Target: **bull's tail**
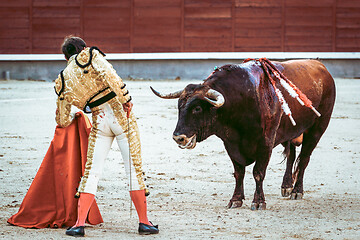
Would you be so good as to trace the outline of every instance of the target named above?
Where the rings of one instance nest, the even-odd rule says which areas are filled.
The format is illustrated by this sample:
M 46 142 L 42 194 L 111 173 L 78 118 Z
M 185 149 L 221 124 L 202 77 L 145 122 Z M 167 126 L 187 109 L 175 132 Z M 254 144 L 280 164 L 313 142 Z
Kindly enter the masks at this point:
M 300 158 L 300 154 L 295 161 L 293 167 L 292 182 L 293 185 L 297 180 L 298 175 L 299 171 L 299 166 Z
M 290 143 L 291 145 L 290 141 L 288 141 L 282 144 L 284 146 L 284 150 L 282 154 L 284 158 L 281 162 L 282 165 L 289 157 L 290 153 Z

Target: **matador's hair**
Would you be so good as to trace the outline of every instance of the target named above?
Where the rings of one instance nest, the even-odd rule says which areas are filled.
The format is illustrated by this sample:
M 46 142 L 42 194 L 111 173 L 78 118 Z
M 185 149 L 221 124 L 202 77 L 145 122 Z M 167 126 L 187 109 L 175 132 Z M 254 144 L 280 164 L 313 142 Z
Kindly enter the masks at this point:
M 79 37 L 76 37 L 71 35 L 66 37 L 65 37 L 64 41 L 61 47 L 61 49 L 66 59 L 68 59 L 73 55 L 80 53 L 86 46 L 86 44 L 84 40 Z

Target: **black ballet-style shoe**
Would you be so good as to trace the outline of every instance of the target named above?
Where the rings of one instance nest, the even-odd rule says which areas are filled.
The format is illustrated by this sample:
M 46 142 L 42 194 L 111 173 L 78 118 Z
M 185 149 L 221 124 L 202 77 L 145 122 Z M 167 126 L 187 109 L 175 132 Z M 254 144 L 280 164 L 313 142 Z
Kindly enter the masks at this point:
M 79 226 L 77 227 L 69 227 L 66 231 L 66 235 L 77 237 L 84 237 L 85 233 L 84 228 L 84 226 Z
M 154 226 L 145 224 L 143 223 L 139 223 L 139 226 L 138 231 L 140 235 L 144 235 L 157 234 L 159 233 L 158 225 Z M 150 223 L 152 224 L 151 221 Z

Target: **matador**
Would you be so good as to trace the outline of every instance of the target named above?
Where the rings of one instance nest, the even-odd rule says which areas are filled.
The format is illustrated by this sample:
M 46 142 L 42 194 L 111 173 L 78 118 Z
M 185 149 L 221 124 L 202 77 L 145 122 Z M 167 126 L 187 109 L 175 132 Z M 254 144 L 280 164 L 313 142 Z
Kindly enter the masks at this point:
M 72 106 L 92 114 L 92 127 L 88 142 L 87 159 L 84 172 L 78 187 L 76 195 L 78 198 L 78 217 L 75 225 L 67 229 L 66 234 L 73 236 L 85 236 L 84 226 L 87 215 L 96 194 L 98 182 L 102 174 L 104 162 L 115 138 L 120 149 L 130 187 L 130 195 L 139 216 L 139 234 L 155 234 L 159 232 L 158 227 L 149 222 L 147 216 L 146 190 L 143 177 L 141 151 L 139 132 L 135 117 L 131 110 L 132 106 L 130 94 L 122 80 L 108 61 L 104 58 L 105 54 L 95 47 L 87 47 L 85 41 L 78 37 L 66 37 L 61 48 L 67 61 L 67 66 L 59 75 L 55 82 L 55 91 L 58 96 L 57 100 L 56 121 L 59 126 L 66 127 L 72 122 L 76 112 Z

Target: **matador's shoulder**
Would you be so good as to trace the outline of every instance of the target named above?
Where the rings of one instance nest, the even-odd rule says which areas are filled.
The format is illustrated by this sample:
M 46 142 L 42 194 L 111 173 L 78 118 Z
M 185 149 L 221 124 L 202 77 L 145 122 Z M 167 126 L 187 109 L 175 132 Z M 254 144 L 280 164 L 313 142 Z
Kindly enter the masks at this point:
M 75 57 L 75 61 L 77 62 L 77 65 L 85 65 L 89 62 L 90 56 L 90 48 L 88 47 L 83 50 Z
M 91 65 L 92 62 L 95 56 L 105 56 L 105 55 L 101 50 L 94 46 L 95 47 L 88 47 L 81 51 L 75 58 L 76 65 L 80 67 L 80 68 L 84 68 L 90 65 Z

